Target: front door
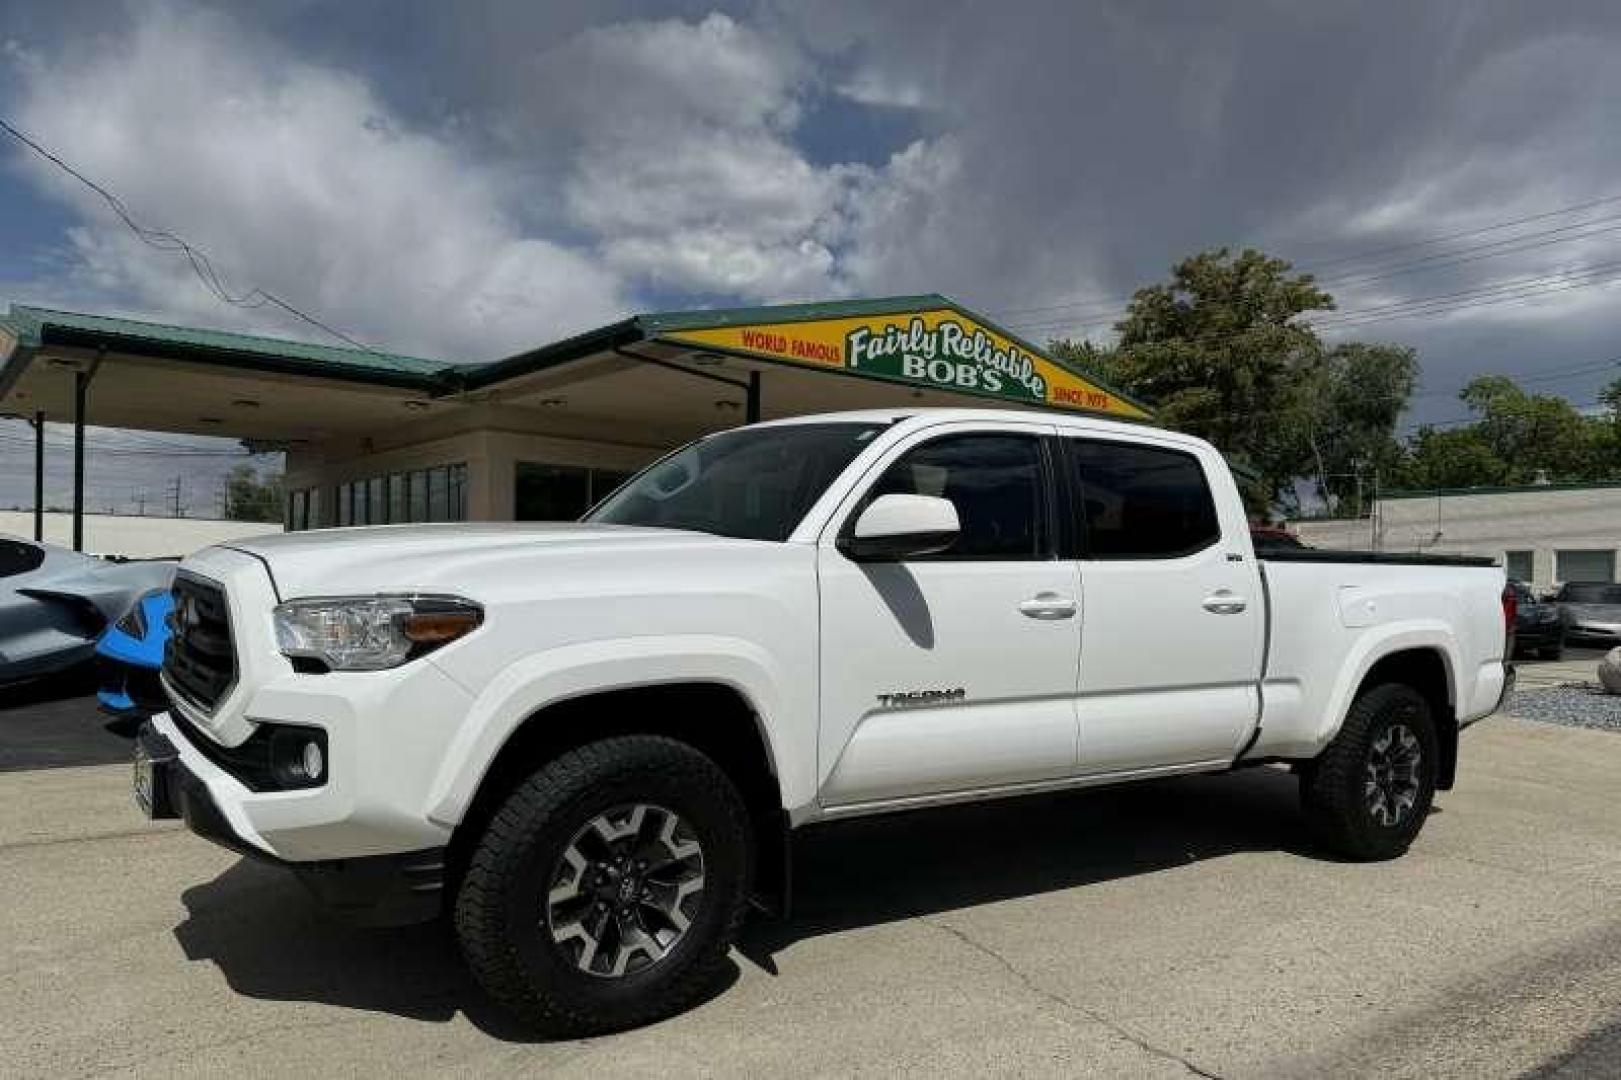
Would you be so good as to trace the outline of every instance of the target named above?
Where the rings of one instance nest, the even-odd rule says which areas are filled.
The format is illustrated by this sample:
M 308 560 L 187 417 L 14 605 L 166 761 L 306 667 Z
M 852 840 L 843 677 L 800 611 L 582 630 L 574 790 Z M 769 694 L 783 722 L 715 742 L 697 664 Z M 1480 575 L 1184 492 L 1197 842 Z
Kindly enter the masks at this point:
M 1078 700 L 1081 771 L 1099 773 L 1231 761 L 1252 731 L 1257 719 L 1266 607 L 1235 485 L 1215 455 L 1203 460 L 1188 448 L 1145 438 L 1136 441 L 1086 438 L 1063 439 L 1081 538 L 1079 569 L 1085 609 Z M 1221 485 L 1216 499 L 1211 478 Z
M 819 553 L 822 628 L 820 777 L 822 805 L 829 808 L 1005 786 L 1068 776 L 1074 769 L 1076 729 L 1073 706 L 1080 638 L 1076 565 L 1056 559 L 1048 426 L 1009 423 L 1001 430 L 936 428 L 911 439 L 874 470 L 875 481 L 824 538 Z M 962 528 L 954 546 L 937 555 L 890 563 L 854 563 L 834 548 L 834 539 L 873 497 L 894 493 L 936 495 L 952 500 Z

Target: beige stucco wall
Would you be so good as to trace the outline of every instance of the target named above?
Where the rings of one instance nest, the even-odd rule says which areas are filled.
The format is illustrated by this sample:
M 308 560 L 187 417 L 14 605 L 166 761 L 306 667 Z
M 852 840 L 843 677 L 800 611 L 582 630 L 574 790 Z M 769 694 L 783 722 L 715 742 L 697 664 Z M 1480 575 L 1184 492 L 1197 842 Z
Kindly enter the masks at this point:
M 390 473 L 465 462 L 468 469 L 468 519 L 473 520 L 511 520 L 514 513 L 514 477 L 518 462 L 599 467 L 620 471 L 636 470 L 672 447 L 662 433 L 627 430 L 623 427 L 493 404 L 400 424 L 394 429 L 358 439 L 332 439 L 287 451 L 287 490 L 315 488 L 322 492 L 323 513 L 328 511 L 332 487 Z
M 1555 553 L 1561 550 L 1598 550 L 1615 552 L 1621 564 L 1621 486 L 1565 489 L 1532 487 L 1516 491 L 1380 499 L 1376 518 L 1357 521 L 1295 522 L 1289 526 L 1312 546 L 1486 555 L 1503 560 L 1507 551 L 1533 551 L 1533 586 L 1543 590 L 1556 584 Z M 1377 520 L 1378 542 L 1373 538 Z
M 139 558 L 186 555 L 213 544 L 249 536 L 282 532 L 281 524 L 206 519 L 85 514 L 85 551 L 97 555 L 118 555 Z M 72 543 L 72 514 L 47 512 L 44 516 L 45 542 L 67 547 Z M 33 516 L 31 511 L 0 511 L 0 533 L 29 539 L 33 538 Z

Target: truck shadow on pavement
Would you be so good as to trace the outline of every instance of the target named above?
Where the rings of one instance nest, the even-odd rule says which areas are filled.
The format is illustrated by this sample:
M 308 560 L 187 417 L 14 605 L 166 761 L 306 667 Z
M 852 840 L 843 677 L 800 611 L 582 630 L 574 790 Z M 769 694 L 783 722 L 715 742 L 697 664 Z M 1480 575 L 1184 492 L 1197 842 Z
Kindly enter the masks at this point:
M 810 829 L 795 843 L 794 906 L 790 920 L 758 917 L 749 921 L 738 950 L 747 960 L 775 975 L 778 956 L 798 941 L 826 934 L 1149 873 L 1245 851 L 1287 851 L 1316 858 L 1299 818 L 1295 778 L 1280 769 L 1260 768 L 1220 777 L 1188 778 L 902 814 Z M 189 916 L 173 931 L 188 959 L 216 964 L 234 991 L 258 999 L 318 1002 L 433 1022 L 447 1022 L 459 1013 L 492 1037 L 513 1041 L 535 1040 L 483 996 L 462 962 L 445 922 L 394 930 L 361 930 L 327 919 L 300 885 L 287 873 L 243 859 L 215 879 L 182 894 Z M 722 994 L 739 976 L 735 963 L 711 996 Z
M 812 828 L 795 840 L 792 917 L 788 920 L 753 920 L 747 928 L 738 950 L 765 971 L 775 972 L 775 954 L 806 938 L 1150 873 L 1246 851 L 1283 851 L 1313 858 L 1332 858 L 1314 849 L 1300 816 L 1297 779 L 1282 768 L 1255 768 L 1224 775 L 1178 778 L 884 816 Z

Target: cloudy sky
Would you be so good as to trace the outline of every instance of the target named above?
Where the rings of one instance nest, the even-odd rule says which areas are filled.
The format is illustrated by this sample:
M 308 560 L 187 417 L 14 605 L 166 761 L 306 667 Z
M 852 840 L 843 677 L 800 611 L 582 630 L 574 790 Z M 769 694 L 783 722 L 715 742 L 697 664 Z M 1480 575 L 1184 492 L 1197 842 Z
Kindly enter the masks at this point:
M 1454 392 L 1473 373 L 1500 370 L 1585 405 L 1621 368 L 1621 327 L 1612 316 L 1621 261 L 1621 4 L 1368 2 L 869 3 L 351 2 L 0 3 L 0 114 L 118 194 L 137 217 L 206 249 L 232 290 L 267 289 L 369 345 L 455 360 L 487 359 L 644 309 L 941 290 L 1039 341 L 1058 334 L 1104 336 L 1128 293 L 1200 247 L 1252 244 L 1318 272 L 1340 303 L 1324 332 L 1415 345 L 1426 372 L 1411 420 L 1444 421 L 1462 414 Z M 144 246 L 87 190 L 12 145 L 0 146 L 0 299 L 318 338 L 318 332 L 270 309 L 237 310 L 211 296 L 180 257 Z

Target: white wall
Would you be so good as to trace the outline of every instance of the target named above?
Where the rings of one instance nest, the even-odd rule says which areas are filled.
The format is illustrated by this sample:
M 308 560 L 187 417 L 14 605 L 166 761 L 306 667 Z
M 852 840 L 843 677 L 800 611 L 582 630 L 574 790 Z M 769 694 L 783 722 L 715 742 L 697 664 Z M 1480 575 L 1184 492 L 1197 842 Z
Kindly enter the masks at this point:
M 84 520 L 84 548 L 90 554 L 147 557 L 185 555 L 219 542 L 250 536 L 283 532 L 281 524 L 204 519 L 86 514 Z M 72 515 L 65 513 L 45 513 L 45 542 L 72 547 Z M 28 511 L 0 511 L 0 533 L 28 539 L 33 538 L 33 514 Z
M 1380 550 L 1482 555 L 1502 560 L 1509 551 L 1533 552 L 1533 587 L 1544 590 L 1558 583 L 1554 558 L 1559 550 L 1621 552 L 1621 486 L 1612 487 L 1548 488 L 1530 487 L 1518 490 L 1380 499 L 1378 505 Z M 1354 521 L 1302 521 L 1289 524 L 1305 543 L 1318 547 L 1364 549 L 1375 547 L 1369 519 Z

